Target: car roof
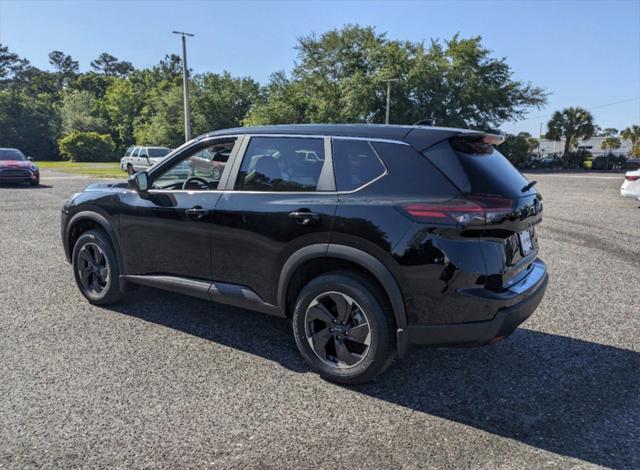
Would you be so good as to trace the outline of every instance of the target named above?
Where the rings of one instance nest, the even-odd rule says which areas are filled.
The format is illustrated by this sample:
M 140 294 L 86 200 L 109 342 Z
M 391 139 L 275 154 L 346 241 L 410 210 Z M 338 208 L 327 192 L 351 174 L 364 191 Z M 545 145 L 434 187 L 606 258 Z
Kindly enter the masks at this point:
M 242 127 L 219 130 L 199 136 L 200 138 L 229 135 L 260 134 L 318 135 L 394 140 L 407 142 L 418 147 L 425 148 L 445 139 L 458 135 L 484 135 L 484 132 L 465 129 L 425 126 L 390 125 L 380 124 L 294 124 L 292 125 L 277 125 Z

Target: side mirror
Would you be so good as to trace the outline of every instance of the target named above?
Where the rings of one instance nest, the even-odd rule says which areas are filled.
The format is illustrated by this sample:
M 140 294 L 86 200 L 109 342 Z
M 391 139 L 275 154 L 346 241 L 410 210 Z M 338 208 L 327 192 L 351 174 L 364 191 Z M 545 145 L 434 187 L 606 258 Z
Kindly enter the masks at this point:
M 139 193 L 143 194 L 147 192 L 149 188 L 148 173 L 143 171 L 135 174 L 129 179 L 129 185 Z
M 31 156 L 29 156 L 27 157 L 28 161 L 34 161 L 34 158 Z

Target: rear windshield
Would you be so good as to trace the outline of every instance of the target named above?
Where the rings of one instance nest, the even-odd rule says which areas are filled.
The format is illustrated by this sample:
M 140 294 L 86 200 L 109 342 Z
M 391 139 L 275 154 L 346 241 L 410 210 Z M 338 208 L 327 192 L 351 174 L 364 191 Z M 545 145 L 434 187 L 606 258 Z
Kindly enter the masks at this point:
M 511 197 L 520 197 L 536 192 L 532 189 L 523 192 L 522 189 L 530 183 L 497 149 L 492 149 L 490 153 L 482 154 L 469 154 L 460 152 L 456 152 L 461 163 L 469 180 L 472 193 L 479 194 L 497 195 Z

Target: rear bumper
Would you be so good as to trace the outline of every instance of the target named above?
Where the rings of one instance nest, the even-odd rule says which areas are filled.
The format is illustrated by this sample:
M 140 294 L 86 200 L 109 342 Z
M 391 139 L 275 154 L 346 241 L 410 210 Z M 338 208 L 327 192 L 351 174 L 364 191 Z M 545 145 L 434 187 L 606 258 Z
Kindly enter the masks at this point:
M 486 321 L 438 325 L 409 325 L 403 329 L 398 329 L 397 334 L 398 352 L 401 357 L 406 354 L 413 345 L 432 346 L 479 346 L 487 344 L 496 338 L 509 336 L 516 328 L 531 316 L 543 298 L 548 282 L 548 276 L 545 264 L 540 260 L 536 260 L 530 274 L 507 291 L 500 293 L 493 293 L 485 291 L 481 297 L 489 296 L 494 301 L 501 305 L 493 319 Z
M 629 190 L 625 188 L 621 188 L 620 192 L 623 197 L 634 199 L 640 199 L 640 192 L 634 191 Z

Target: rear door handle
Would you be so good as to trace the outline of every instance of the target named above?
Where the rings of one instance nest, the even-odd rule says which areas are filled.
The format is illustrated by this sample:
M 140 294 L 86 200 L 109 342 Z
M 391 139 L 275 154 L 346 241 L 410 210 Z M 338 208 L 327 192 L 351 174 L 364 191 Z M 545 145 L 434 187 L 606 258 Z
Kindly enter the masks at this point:
M 199 220 L 203 218 L 207 211 L 203 208 L 200 206 L 196 206 L 194 207 L 185 211 L 185 212 L 190 219 L 194 220 Z
M 295 220 L 298 224 L 303 225 L 308 225 L 312 223 L 318 222 L 320 219 L 320 214 L 314 212 L 299 210 L 301 211 L 296 211 L 289 213 L 289 217 Z

